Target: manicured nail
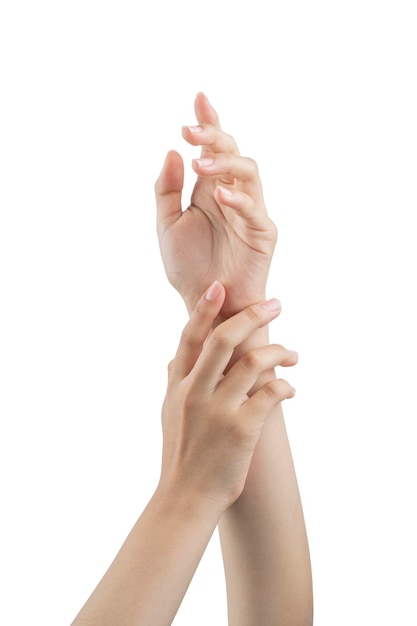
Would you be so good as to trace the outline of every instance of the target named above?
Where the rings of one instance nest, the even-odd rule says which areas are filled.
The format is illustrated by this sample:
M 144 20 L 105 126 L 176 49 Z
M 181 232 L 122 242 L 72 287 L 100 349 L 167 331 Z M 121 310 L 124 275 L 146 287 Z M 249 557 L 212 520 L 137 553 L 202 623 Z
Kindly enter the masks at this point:
M 202 158 L 200 159 L 193 159 L 193 163 L 197 164 L 200 167 L 205 168 L 203 167 L 208 167 L 214 164 L 214 159 L 210 158 Z
M 221 287 L 219 282 L 218 281 L 214 281 L 210 287 L 208 289 L 205 295 L 205 299 L 208 301 L 212 301 L 216 299 L 219 295 L 221 291 Z
M 200 126 L 186 126 L 182 127 L 188 129 L 191 133 L 196 134 L 203 132 L 204 129 Z
M 278 299 L 274 298 L 263 303 L 262 306 L 265 310 L 270 311 L 277 311 L 281 309 L 281 303 Z
M 221 194 L 225 196 L 230 197 L 233 195 L 233 192 L 230 190 L 220 186 L 218 186 L 219 191 L 220 189 Z

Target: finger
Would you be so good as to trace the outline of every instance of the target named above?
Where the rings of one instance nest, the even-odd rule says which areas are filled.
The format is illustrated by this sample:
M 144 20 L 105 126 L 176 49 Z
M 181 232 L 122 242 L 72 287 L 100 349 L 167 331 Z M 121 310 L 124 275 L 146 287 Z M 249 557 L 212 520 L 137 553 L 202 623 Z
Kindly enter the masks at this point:
M 167 155 L 163 168 L 155 184 L 155 190 L 157 210 L 157 214 L 158 230 L 166 227 L 182 215 L 181 198 L 184 181 L 184 165 L 181 157 L 176 151 L 170 151 Z
M 212 126 L 222 133 L 218 115 L 216 111 L 209 101 L 206 95 L 200 92 L 196 97 L 194 105 L 196 116 L 199 124 L 203 126 L 207 124 Z M 219 149 L 213 149 L 212 146 L 209 146 L 202 144 L 201 156 L 203 157 L 208 155 L 211 151 L 215 152 L 222 151 Z M 240 154 L 236 144 L 236 143 L 232 137 L 229 139 L 233 141 L 233 153 Z M 227 148 L 224 152 L 229 152 Z
M 207 97 L 204 93 L 200 92 L 196 96 L 194 104 L 195 113 L 199 124 L 210 124 L 220 129 L 220 123 L 218 115 L 214 108 L 209 101 Z
M 182 130 L 182 134 L 185 140 L 192 145 L 195 146 L 201 145 L 207 148 L 208 152 L 217 153 L 229 153 L 239 155 L 239 151 L 236 143 L 233 137 L 222 131 L 221 129 L 209 124 L 202 124 L 197 126 L 183 126 Z
M 170 367 L 171 376 L 182 379 L 188 375 L 194 366 L 203 348 L 203 345 L 212 328 L 215 319 L 224 303 L 225 297 L 225 290 L 222 284 L 215 280 L 200 299 L 189 320 L 183 331 L 176 356 Z
M 267 230 L 274 231 L 275 239 L 277 235 L 275 226 L 270 219 L 267 224 L 264 217 L 267 216 L 267 211 L 263 200 L 256 204 L 250 195 L 229 186 L 228 188 L 220 186 L 217 186 L 214 191 L 214 198 L 218 204 L 232 209 L 256 230 Z
M 219 386 L 219 391 L 230 397 L 236 398 L 237 402 L 242 402 L 258 380 L 261 374 L 278 366 L 285 367 L 292 366 L 297 363 L 298 357 L 296 352 L 288 350 L 280 345 L 268 345 L 248 352 L 239 359 L 225 376 Z
M 276 405 L 286 399 L 292 398 L 295 394 L 295 389 L 286 381 L 282 379 L 276 379 L 268 382 L 264 385 L 246 401 L 240 410 L 240 415 L 241 419 L 246 421 L 246 423 L 252 422 L 254 428 L 258 428 L 263 423 L 267 416 Z
M 221 154 L 199 159 L 193 159 L 192 164 L 193 169 L 199 176 L 206 177 L 216 177 L 226 185 L 233 184 L 234 182 L 243 184 L 246 192 L 250 194 L 256 203 L 263 201 L 263 193 L 257 165 L 253 159 L 229 154 Z
M 256 330 L 265 326 L 279 315 L 281 308 L 280 301 L 273 299 L 266 302 L 250 306 L 227 320 L 215 328 L 207 340 L 195 366 L 194 371 L 195 376 L 201 381 L 201 387 L 215 389 L 229 362 L 236 347 L 251 336 Z

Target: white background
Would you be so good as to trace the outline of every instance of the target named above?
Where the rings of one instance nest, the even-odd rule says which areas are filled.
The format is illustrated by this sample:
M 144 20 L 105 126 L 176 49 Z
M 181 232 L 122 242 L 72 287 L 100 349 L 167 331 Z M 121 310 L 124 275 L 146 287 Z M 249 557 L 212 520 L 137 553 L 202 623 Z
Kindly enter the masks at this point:
M 281 298 L 284 310 L 271 329 L 272 339 L 300 352 L 300 364 L 287 375 L 297 389 L 296 398 L 284 406 L 304 506 L 313 564 L 317 626 L 417 624 L 416 590 L 416 329 L 416 222 L 417 60 L 415 2 L 402 0 L 256 2 L 213 0 L 209 3 L 74 0 L 70 2 L 3 0 L 0 5 L 0 362 L 1 588 L 0 623 L 10 626 L 69 624 L 107 567 L 157 484 L 161 447 L 160 408 L 164 394 L 167 362 L 172 358 L 187 313 L 165 278 L 157 247 L 153 185 L 168 149 L 177 148 L 186 158 L 188 196 L 194 180 L 190 164 L 197 152 L 181 140 L 181 125 L 194 123 L 193 100 L 199 89 L 207 93 L 220 114 L 225 129 L 236 136 L 243 154 L 258 160 L 269 210 L 281 233 L 269 281 L 268 296 Z M 174 624 L 226 625 L 224 580 L 218 541 L 214 536 Z

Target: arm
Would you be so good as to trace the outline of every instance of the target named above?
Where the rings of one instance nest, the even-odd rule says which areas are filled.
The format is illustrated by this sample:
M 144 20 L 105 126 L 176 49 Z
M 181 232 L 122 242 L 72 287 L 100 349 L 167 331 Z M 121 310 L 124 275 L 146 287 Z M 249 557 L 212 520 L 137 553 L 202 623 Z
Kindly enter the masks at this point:
M 240 308 L 265 297 L 267 277 L 276 240 L 276 229 L 267 214 L 256 164 L 252 160 L 241 157 L 234 139 L 222 131 L 217 114 L 203 94 L 198 94 L 195 104 L 198 127 L 184 127 L 183 136 L 190 144 L 202 146 L 201 159 L 211 158 L 213 163 L 196 159 L 192 165 L 198 176 L 190 207 L 185 211 L 180 210 L 183 169 L 181 157 L 176 153 L 169 154 L 156 185 L 160 249 L 169 280 L 184 298 L 188 311 L 192 310 L 198 285 L 204 285 L 214 271 L 230 289 L 220 317 L 224 319 Z M 227 510 L 220 523 L 220 532 L 227 585 L 229 620 L 231 626 L 253 626 L 258 623 L 288 626 L 303 626 L 312 622 L 312 584 L 308 545 L 299 492 L 281 408 L 277 406 L 268 417 L 256 448 L 244 489 L 238 501 Z M 267 329 L 262 329 L 253 334 L 235 353 L 233 358 L 268 342 Z M 260 378 L 254 390 L 275 374 L 271 371 Z
M 200 300 L 183 333 L 176 356 L 169 368 L 168 387 L 162 411 L 163 441 L 161 477 L 154 495 L 106 573 L 73 622 L 73 626 L 168 626 L 172 622 L 210 537 L 222 514 L 240 495 L 244 486 L 251 459 L 265 419 L 274 405 L 294 394 L 287 381 L 269 381 L 249 398 L 248 393 L 262 373 L 277 365 L 292 365 L 295 356 L 281 346 L 264 346 L 237 360 L 225 376 L 225 370 L 236 347 L 277 316 L 279 312 L 276 301 L 255 305 L 229 319 L 212 331 L 213 323 L 225 301 L 225 291 L 221 283 L 215 283 Z
M 135 626 L 139 624 L 146 626 L 166 626 L 171 624 L 219 518 L 218 513 L 199 502 L 192 502 L 177 493 L 162 493 L 157 490 L 133 528 L 107 572 L 71 625 L 74 626 Z
M 281 404 L 273 408 L 266 420 L 253 456 L 243 492 L 239 498 L 223 515 L 219 524 L 220 535 L 227 585 L 229 624 L 233 626 L 253 626 L 257 624 L 291 626 L 311 626 L 313 619 L 313 603 L 311 570 L 308 544 L 300 496 Z M 267 374 L 263 374 L 254 389 L 262 383 Z

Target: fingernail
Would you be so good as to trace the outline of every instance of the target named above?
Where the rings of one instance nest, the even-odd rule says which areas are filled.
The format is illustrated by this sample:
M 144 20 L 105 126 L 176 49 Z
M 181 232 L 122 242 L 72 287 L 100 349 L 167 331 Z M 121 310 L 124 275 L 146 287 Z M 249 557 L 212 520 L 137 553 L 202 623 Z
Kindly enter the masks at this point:
M 262 306 L 265 310 L 270 311 L 277 311 L 281 309 L 281 303 L 278 299 L 274 298 L 263 303 Z
M 298 353 L 295 351 L 289 351 L 289 356 L 292 358 L 297 360 L 298 362 Z
M 182 127 L 188 129 L 191 133 L 196 134 L 203 132 L 204 129 L 200 126 L 186 126 Z
M 223 187 L 219 186 L 218 187 L 222 195 L 229 197 L 233 195 L 232 191 Z
M 214 164 L 214 159 L 210 158 L 203 158 L 199 159 L 194 159 L 193 162 L 194 163 L 198 165 L 200 167 L 208 167 Z
M 221 287 L 219 282 L 218 281 L 214 281 L 210 287 L 208 289 L 205 295 L 205 299 L 208 301 L 212 301 L 216 299 L 219 295 L 221 291 Z
M 296 392 L 296 389 L 293 387 L 291 387 L 293 394 L 294 396 Z

